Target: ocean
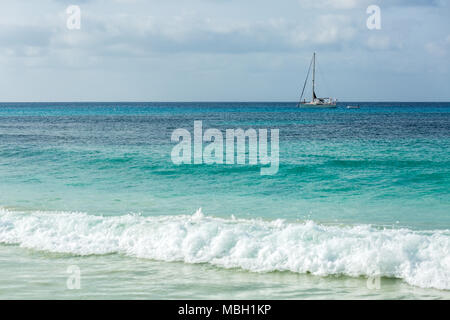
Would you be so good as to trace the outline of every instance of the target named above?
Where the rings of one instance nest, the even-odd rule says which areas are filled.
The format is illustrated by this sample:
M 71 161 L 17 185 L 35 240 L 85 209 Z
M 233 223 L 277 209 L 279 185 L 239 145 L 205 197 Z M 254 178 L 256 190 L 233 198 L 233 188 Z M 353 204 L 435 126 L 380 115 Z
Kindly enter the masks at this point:
M 450 103 L 359 102 L 361 109 L 345 109 L 346 103 L 339 103 L 336 109 L 298 109 L 295 103 L 254 102 L 144 103 L 109 102 L 105 103 L 0 103 L 0 299 L 369 299 L 450 299 Z M 171 153 L 176 143 L 171 141 L 172 132 L 181 127 L 193 133 L 194 121 L 202 121 L 203 129 L 279 129 L 279 168 L 275 175 L 260 175 L 261 164 L 173 164 Z

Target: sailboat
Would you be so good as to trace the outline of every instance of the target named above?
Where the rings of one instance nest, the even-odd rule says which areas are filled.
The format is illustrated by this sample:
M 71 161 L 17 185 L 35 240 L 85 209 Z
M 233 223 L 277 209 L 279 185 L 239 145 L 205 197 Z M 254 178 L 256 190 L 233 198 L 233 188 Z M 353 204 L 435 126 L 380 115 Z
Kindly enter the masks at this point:
M 314 51 L 312 60 L 309 67 L 307 77 L 306 77 L 302 92 L 299 103 L 297 105 L 298 107 L 319 108 L 336 108 L 337 99 L 331 98 L 317 98 L 315 91 L 315 78 L 316 58 L 316 54 Z M 311 64 L 313 68 L 312 87 L 312 97 L 311 101 L 306 101 L 306 99 L 302 100 L 307 81 L 311 70 Z

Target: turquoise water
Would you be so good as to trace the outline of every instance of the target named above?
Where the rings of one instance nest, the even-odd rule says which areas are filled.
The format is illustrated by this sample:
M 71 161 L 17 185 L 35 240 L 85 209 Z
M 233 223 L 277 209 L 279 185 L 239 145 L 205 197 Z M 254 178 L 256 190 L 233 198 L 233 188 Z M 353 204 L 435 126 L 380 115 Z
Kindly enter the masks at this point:
M 374 298 L 450 298 L 450 103 L 360 103 L 361 109 L 348 110 L 343 103 L 333 110 L 296 109 L 293 103 L 3 103 L 0 109 L 0 298 Z M 194 120 L 202 120 L 204 129 L 280 129 L 280 166 L 277 175 L 261 176 L 259 165 L 173 165 L 170 155 L 175 143 L 171 142 L 172 131 L 182 127 L 193 133 Z M 76 264 L 81 270 L 81 290 L 68 290 L 66 268 Z M 381 276 L 381 287 L 375 290 L 367 286 L 367 278 Z

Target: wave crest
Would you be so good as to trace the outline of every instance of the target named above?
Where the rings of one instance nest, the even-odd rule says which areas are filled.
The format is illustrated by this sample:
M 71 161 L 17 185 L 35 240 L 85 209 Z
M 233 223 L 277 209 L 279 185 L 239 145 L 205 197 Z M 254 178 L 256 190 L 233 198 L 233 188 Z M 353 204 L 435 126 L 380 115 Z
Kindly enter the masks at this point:
M 205 216 L 200 209 L 193 215 L 146 217 L 132 214 L 112 217 L 97 216 L 73 212 L 37 212 L 27 213 L 0 209 L 0 244 L 16 244 L 26 248 L 79 255 L 107 254 L 118 253 L 136 257 L 167 261 L 181 261 L 187 263 L 206 263 L 225 268 L 240 268 L 255 272 L 286 271 L 318 275 L 381 276 L 401 278 L 409 284 L 426 288 L 450 290 L 450 234 L 449 230 L 423 231 L 414 231 L 407 229 L 378 229 L 369 225 L 349 226 L 326 226 L 309 221 L 298 223 L 289 223 L 282 220 L 269 221 L 244 219 L 225 219 Z

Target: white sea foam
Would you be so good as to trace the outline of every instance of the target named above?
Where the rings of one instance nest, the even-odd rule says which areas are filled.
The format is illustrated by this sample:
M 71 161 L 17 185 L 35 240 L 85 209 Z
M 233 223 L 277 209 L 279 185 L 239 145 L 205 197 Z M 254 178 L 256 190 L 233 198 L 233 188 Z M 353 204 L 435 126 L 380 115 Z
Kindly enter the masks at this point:
M 181 215 L 175 216 L 145 217 L 137 215 L 126 215 L 114 217 L 95 216 L 82 213 L 56 212 L 19 212 L 0 209 L 0 244 L 17 244 L 25 248 L 80 255 L 119 253 L 131 256 L 166 261 L 182 261 L 188 263 L 206 263 L 227 268 L 236 267 L 255 272 L 274 271 L 288 271 L 318 275 L 372 276 L 377 275 L 400 278 L 410 284 L 426 288 L 450 289 L 450 234 L 448 230 L 422 232 L 405 229 L 378 229 L 368 225 L 354 226 L 328 226 L 312 222 L 290 223 L 280 220 L 273 221 L 214 218 L 206 216 L 199 210 L 193 216 Z

